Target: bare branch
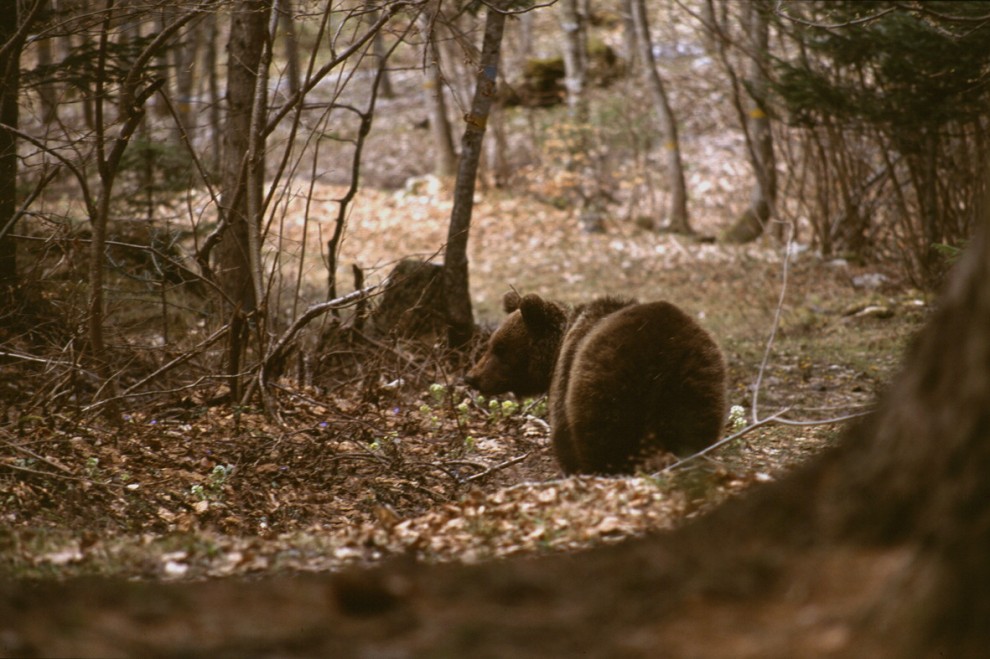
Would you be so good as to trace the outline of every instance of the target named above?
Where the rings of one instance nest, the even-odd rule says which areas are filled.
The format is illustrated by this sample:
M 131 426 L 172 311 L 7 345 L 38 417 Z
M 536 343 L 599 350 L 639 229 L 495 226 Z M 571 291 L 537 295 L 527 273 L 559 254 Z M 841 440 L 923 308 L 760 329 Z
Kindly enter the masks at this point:
M 3 129 L 14 134 L 19 138 L 28 142 L 35 146 L 40 150 L 50 155 L 60 161 L 73 175 L 77 180 L 80 185 L 80 190 L 83 197 L 83 202 L 86 207 L 89 216 L 94 216 L 96 211 L 96 207 L 91 195 L 85 174 L 68 159 L 57 151 L 47 146 L 36 138 L 12 126 L 5 124 L 0 124 Z
M 247 388 L 242 399 L 249 400 L 256 387 L 266 385 L 265 378 L 267 373 L 275 362 L 282 357 L 291 341 L 301 329 L 314 319 L 333 309 L 344 307 L 363 299 L 377 289 L 377 285 L 358 290 L 330 301 L 311 305 L 281 336 L 259 365 L 257 377 L 253 379 Z
M 425 4 L 426 0 L 404 1 L 390 3 L 377 20 L 367 31 L 305 81 L 298 92 L 294 95 L 269 119 L 264 134 L 266 136 L 276 129 L 283 118 L 325 77 L 334 69 L 367 44 L 382 27 L 401 9 L 418 6 Z
M 787 289 L 790 254 L 793 238 L 793 225 L 785 222 L 788 232 L 787 241 L 785 242 L 780 293 L 771 328 L 770 334 L 767 341 L 763 357 L 754 387 L 751 410 L 753 422 L 758 423 L 758 399 L 762 381 L 779 325 Z
M 465 483 L 480 479 L 498 471 L 502 470 L 523 461 L 529 457 L 531 452 L 526 453 L 490 467 L 484 471 L 468 477 L 463 480 Z
M 790 408 L 786 408 L 761 420 L 756 420 L 752 423 L 741 430 L 728 436 L 709 446 L 672 464 L 657 472 L 657 474 L 668 473 L 681 466 L 687 463 L 705 455 L 739 438 L 760 427 L 774 422 L 783 414 L 787 412 Z
M 786 13 L 783 9 L 784 4 L 782 0 L 778 0 L 775 6 L 774 11 L 775 15 L 795 23 L 810 27 L 820 28 L 829 31 L 867 23 L 873 22 L 888 14 L 897 10 L 898 6 L 892 6 L 872 14 L 859 18 L 840 23 L 830 24 L 824 24 L 800 18 L 791 14 Z
M 26 40 L 28 33 L 32 30 L 34 20 L 42 8 L 47 4 L 47 0 L 35 0 L 34 4 L 25 16 L 21 19 L 21 23 L 17 32 L 0 47 L 0 61 L 7 58 L 10 50 L 15 48 Z
M 49 459 L 27 448 L 5 439 L 0 438 L 0 440 L 3 444 L 36 460 L 42 462 L 68 474 L 73 474 L 72 470 L 62 464 Z

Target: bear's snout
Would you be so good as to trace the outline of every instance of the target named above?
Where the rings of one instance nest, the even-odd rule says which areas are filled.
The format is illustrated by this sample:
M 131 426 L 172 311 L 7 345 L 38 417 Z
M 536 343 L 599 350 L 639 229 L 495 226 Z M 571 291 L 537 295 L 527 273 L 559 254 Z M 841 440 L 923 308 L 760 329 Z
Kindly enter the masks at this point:
M 505 379 L 505 374 L 498 364 L 490 355 L 486 354 L 481 359 L 463 378 L 463 382 L 483 395 L 487 396 L 500 394 L 509 390 L 508 383 Z
M 485 390 L 490 387 L 493 374 L 491 371 L 492 366 L 490 355 L 486 352 L 481 358 L 462 378 L 463 382 L 470 387 L 488 396 L 489 392 Z

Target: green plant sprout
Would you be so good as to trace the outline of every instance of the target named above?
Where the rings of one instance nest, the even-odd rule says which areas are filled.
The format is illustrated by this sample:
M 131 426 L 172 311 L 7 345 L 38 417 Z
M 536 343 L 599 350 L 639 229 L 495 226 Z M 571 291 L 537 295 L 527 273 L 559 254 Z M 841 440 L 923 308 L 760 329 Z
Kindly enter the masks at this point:
M 448 392 L 447 386 L 439 383 L 430 384 L 429 393 L 437 404 L 443 404 L 447 398 Z
M 744 407 L 737 405 L 735 405 L 730 408 L 729 415 L 729 425 L 731 432 L 737 432 L 746 426 L 746 412 Z
M 229 464 L 225 465 L 216 465 L 207 477 L 205 484 L 195 484 L 190 487 L 190 493 L 197 501 L 214 500 L 219 500 L 222 496 L 222 488 L 234 470 L 234 465 Z

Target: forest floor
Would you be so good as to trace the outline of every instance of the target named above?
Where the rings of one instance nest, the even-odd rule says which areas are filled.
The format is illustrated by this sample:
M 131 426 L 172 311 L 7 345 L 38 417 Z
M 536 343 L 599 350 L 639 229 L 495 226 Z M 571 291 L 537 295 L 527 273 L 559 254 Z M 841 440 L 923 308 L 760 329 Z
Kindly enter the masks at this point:
M 306 645 L 311 623 L 324 615 L 358 616 L 386 605 L 406 582 L 351 588 L 346 580 L 318 587 L 298 575 L 332 573 L 394 561 L 482 564 L 510 557 L 561 556 L 675 528 L 762 482 L 772 481 L 835 441 L 842 424 L 764 425 L 708 455 L 679 467 L 621 478 L 561 477 L 549 447 L 545 401 L 483 400 L 457 382 L 461 372 L 426 345 L 398 343 L 373 347 L 379 361 L 351 370 L 349 379 L 302 384 L 286 376 L 271 392 L 278 417 L 211 403 L 209 392 L 195 391 L 160 404 L 128 407 L 121 426 L 84 414 L 27 415 L 3 430 L 0 448 L 0 577 L 9 584 L 0 611 L 0 652 L 14 655 L 127 654 L 159 646 L 166 654 L 222 648 L 226 653 L 303 654 L 321 645 Z M 757 415 L 803 421 L 831 419 L 865 411 L 891 376 L 911 335 L 929 312 L 927 300 L 888 272 L 794 250 L 784 263 L 784 249 L 769 240 L 742 247 L 702 243 L 617 222 L 603 234 L 580 233 L 572 216 L 527 195 L 480 194 L 472 240 L 472 279 L 477 315 L 489 325 L 499 322 L 498 300 L 509 286 L 574 302 L 607 292 L 673 301 L 699 319 L 722 344 L 730 369 L 730 402 L 751 417 L 758 382 Z M 442 244 L 450 206 L 439 187 L 431 193 L 365 191 L 355 209 L 342 261 L 386 268 L 397 255 L 430 255 Z M 762 370 L 765 346 L 779 310 L 779 328 Z M 482 627 L 496 602 L 472 616 Z M 178 589 L 146 591 L 161 582 L 179 582 Z M 412 653 L 429 651 L 423 638 L 405 649 Z M 293 637 L 294 619 L 308 632 Z
M 804 557 L 805 596 L 780 586 L 784 602 L 822 592 L 833 596 L 798 621 L 770 605 L 730 619 L 728 609 L 688 597 L 673 616 L 661 594 L 671 587 L 672 569 L 644 538 L 660 538 L 806 462 L 836 441 L 843 423 L 764 424 L 702 458 L 621 478 L 562 477 L 550 449 L 545 400 L 483 399 L 458 383 L 466 364 L 453 362 L 427 342 L 329 342 L 317 327 L 296 353 L 324 371 L 290 369 L 269 390 L 270 412 L 219 403 L 222 387 L 210 384 L 124 401 L 118 425 L 69 401 L 44 399 L 63 371 L 28 361 L 0 361 L 0 610 L 0 656 L 574 656 L 807 656 L 848 648 L 849 635 L 836 616 L 867 605 L 844 594 L 843 585 L 878 583 L 902 569 L 908 557 L 894 553 Z M 519 141 L 511 190 L 479 189 L 470 238 L 471 287 L 476 318 L 488 330 L 501 319 L 500 299 L 510 287 L 574 303 L 607 293 L 674 302 L 700 321 L 721 343 L 729 368 L 729 403 L 744 409 L 741 424 L 775 415 L 793 421 L 827 421 L 865 412 L 892 376 L 909 341 L 929 313 L 931 300 L 899 278 L 896 268 L 821 258 L 808 248 L 806 227 L 789 250 L 769 237 L 740 247 L 649 231 L 641 217 L 652 205 L 623 202 L 607 220 L 604 233 L 584 233 L 560 197 L 552 146 L 540 131 L 558 124 L 553 115 L 529 113 L 507 131 Z M 425 166 L 408 154 L 428 153 L 428 132 L 417 127 L 420 79 L 411 76 L 407 92 L 381 104 L 392 123 L 369 140 L 365 184 L 351 206 L 338 271 L 343 282 L 355 263 L 376 283 L 403 257 L 441 255 L 451 210 L 449 183 L 415 177 Z M 686 114 L 685 149 L 694 226 L 699 235 L 716 236 L 749 196 L 742 139 L 726 128 L 724 90 L 689 68 L 671 82 L 676 103 L 707 110 Z M 326 276 L 321 258 L 344 187 L 324 183 L 284 187 L 276 250 L 286 269 L 272 286 L 273 300 L 287 299 L 297 269 L 310 300 L 323 300 Z M 150 362 L 126 366 L 142 376 L 206 338 L 206 328 L 185 319 L 170 336 L 116 334 L 125 353 L 140 344 L 165 348 Z M 633 141 L 646 114 L 619 93 L 607 122 Z M 623 200 L 634 197 L 636 171 L 615 170 L 609 184 Z M 136 304 L 112 302 L 107 324 L 134 322 Z M 701 649 L 714 628 L 737 641 Z M 724 590 L 745 577 L 724 574 Z M 802 624 L 804 643 L 791 642 Z M 23 410 L 8 401 L 32 400 Z M 657 169 L 644 158 L 636 167 Z

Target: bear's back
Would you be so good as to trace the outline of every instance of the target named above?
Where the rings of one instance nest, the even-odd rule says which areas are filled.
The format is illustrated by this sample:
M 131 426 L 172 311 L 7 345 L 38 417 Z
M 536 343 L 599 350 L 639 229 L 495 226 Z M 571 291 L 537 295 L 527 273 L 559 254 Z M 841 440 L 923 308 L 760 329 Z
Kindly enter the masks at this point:
M 607 296 L 595 300 L 590 303 L 573 308 L 557 357 L 551 388 L 551 393 L 556 389 L 561 395 L 566 391 L 568 378 L 576 352 L 585 338 L 599 327 L 606 318 L 621 310 L 637 304 L 635 299 Z
M 696 450 L 715 442 L 721 433 L 725 412 L 725 366 L 717 344 L 699 324 L 674 305 L 667 302 L 636 304 L 614 300 L 600 304 L 596 301 L 579 314 L 565 337 L 551 392 L 551 425 L 562 430 L 554 435 L 558 453 L 565 455 L 565 470 L 610 473 L 630 471 L 640 456 L 661 449 L 679 453 Z M 606 313 L 589 314 L 596 307 Z

